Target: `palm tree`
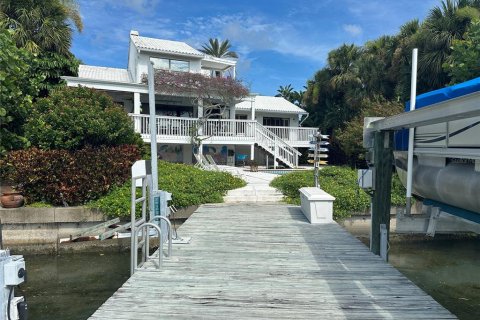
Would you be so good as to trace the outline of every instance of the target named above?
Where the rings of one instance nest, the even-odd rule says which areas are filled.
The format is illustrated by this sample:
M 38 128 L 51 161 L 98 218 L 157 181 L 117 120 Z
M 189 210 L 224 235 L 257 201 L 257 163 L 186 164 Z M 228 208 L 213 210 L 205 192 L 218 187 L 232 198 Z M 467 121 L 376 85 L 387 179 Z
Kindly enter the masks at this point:
M 451 52 L 452 41 L 456 39 L 462 39 L 463 35 L 473 19 L 479 18 L 479 1 L 471 0 L 443 0 L 441 5 L 432 9 L 429 14 L 420 33 L 421 41 L 419 65 L 419 74 L 426 82 L 429 87 L 424 89 L 434 89 L 443 86 L 448 82 L 448 78 L 442 67 Z
M 68 55 L 72 40 L 73 29 L 72 22 L 76 30 L 82 32 L 83 26 L 78 5 L 75 0 L 26 0 L 22 1 L 14 0 L 0 0 L 0 27 L 12 30 L 14 39 L 18 47 L 23 47 L 32 52 L 53 52 L 65 55 Z
M 210 38 L 208 43 L 203 45 L 201 50 L 200 51 L 215 57 L 224 58 L 222 57 L 238 58 L 238 56 L 236 52 L 232 51 L 230 51 L 231 45 L 228 39 L 220 42 L 217 38 L 213 39 L 214 38 Z
M 279 89 L 277 89 L 277 91 L 278 93 L 274 96 L 278 97 L 282 97 L 289 101 L 291 101 L 293 97 L 294 93 L 294 92 L 293 88 L 291 84 L 289 84 L 285 86 L 280 85 Z

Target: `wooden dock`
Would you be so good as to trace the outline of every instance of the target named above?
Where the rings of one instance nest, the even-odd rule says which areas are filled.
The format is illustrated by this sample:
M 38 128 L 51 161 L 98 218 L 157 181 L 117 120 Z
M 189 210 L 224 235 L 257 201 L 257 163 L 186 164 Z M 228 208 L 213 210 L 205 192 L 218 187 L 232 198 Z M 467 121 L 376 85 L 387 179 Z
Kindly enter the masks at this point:
M 108 300 L 89 319 L 307 319 L 455 319 L 455 317 L 390 265 L 371 253 L 366 246 L 336 224 L 310 225 L 298 207 L 283 205 L 242 204 L 238 205 L 202 205 L 179 230 L 180 235 L 193 237 L 190 244 L 174 245 L 174 256 L 165 262 L 161 271 L 150 268 L 138 271 Z

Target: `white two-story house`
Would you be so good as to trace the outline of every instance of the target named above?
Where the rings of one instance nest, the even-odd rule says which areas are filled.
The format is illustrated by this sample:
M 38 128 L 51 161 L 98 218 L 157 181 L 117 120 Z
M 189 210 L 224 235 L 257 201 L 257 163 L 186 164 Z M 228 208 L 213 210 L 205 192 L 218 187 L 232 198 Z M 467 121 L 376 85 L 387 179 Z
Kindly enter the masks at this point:
M 204 125 L 203 131 L 206 138 L 202 142 L 202 153 L 211 154 L 218 163 L 232 165 L 240 158 L 254 159 L 260 164 L 281 165 L 292 168 L 298 166 L 298 148 L 308 148 L 310 137 L 317 129 L 300 127 L 300 123 L 307 115 L 305 111 L 281 97 L 252 95 L 231 106 L 218 117 L 209 118 Z M 80 65 L 78 77 L 63 77 L 69 86 L 85 86 L 104 91 L 110 95 L 114 101 L 122 105 L 130 115 L 136 131 L 140 133 L 145 142 L 150 142 L 149 121 L 149 106 L 148 87 L 142 80 L 148 72 L 148 62 L 152 61 L 155 68 L 179 72 L 200 73 L 209 77 L 236 77 L 236 60 L 212 57 L 201 52 L 182 42 L 143 37 L 136 31 L 131 31 L 128 55 L 128 67 L 124 69 L 84 65 Z M 193 159 L 191 128 L 198 122 L 199 107 L 183 95 L 166 94 L 156 91 L 155 104 L 158 150 L 159 158 L 174 162 L 192 163 Z

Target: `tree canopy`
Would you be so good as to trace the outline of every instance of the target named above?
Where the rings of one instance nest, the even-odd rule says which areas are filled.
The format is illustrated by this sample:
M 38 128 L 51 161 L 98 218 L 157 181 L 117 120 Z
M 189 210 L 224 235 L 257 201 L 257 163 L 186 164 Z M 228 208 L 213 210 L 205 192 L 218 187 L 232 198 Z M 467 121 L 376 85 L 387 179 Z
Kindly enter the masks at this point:
M 419 48 L 419 61 L 417 87 L 418 94 L 441 88 L 447 85 L 467 80 L 480 75 L 480 21 L 480 0 L 445 0 L 432 9 L 424 21 L 412 20 L 405 23 L 396 35 L 385 35 L 361 45 L 344 44 L 329 53 L 325 67 L 315 73 L 312 79 L 308 80 L 303 100 L 306 109 L 311 115 L 306 121 L 305 125 L 315 126 L 332 135 L 333 140 L 340 146 L 340 152 L 346 154 L 351 161 L 356 161 L 360 156 L 361 147 L 358 143 L 361 139 L 358 128 L 363 127 L 363 116 L 386 116 L 401 112 L 401 107 L 410 98 L 411 58 L 413 48 Z

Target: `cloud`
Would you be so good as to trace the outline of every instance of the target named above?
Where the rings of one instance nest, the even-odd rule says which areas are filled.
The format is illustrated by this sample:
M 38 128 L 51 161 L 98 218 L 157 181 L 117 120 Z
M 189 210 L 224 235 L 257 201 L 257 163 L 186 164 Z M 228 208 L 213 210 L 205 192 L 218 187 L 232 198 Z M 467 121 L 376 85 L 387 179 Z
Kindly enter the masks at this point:
M 246 58 L 254 52 L 270 50 L 281 54 L 302 57 L 317 61 L 324 61 L 328 50 L 326 46 L 318 44 L 316 40 L 312 40 L 305 36 L 304 32 L 298 29 L 293 25 L 283 21 L 270 21 L 263 17 L 257 16 L 248 16 L 241 14 L 231 15 L 216 16 L 208 18 L 203 17 L 191 18 L 181 26 L 183 34 L 188 34 L 189 36 L 185 41 L 196 47 L 200 47 L 209 38 L 214 38 L 229 39 L 230 41 L 242 58 Z
M 121 4 L 128 8 L 130 8 L 140 13 L 145 14 L 154 14 L 155 10 L 158 5 L 160 1 L 161 0 L 112 0 L 118 4 Z
M 353 36 L 357 36 L 361 34 L 362 34 L 363 30 L 362 29 L 359 25 L 350 24 L 346 24 L 344 25 L 343 26 L 343 30 L 347 32 L 348 33 Z

